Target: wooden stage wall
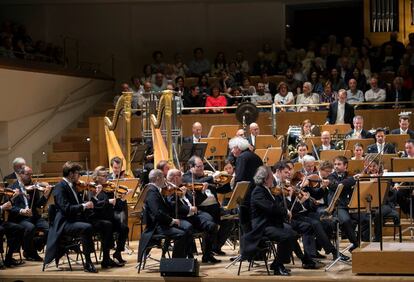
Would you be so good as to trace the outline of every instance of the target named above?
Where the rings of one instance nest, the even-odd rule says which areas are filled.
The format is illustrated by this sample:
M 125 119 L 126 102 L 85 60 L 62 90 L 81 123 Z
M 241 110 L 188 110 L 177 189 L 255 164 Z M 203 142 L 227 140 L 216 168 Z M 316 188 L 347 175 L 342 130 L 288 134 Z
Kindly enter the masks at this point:
M 104 117 L 89 117 L 90 143 L 90 149 L 91 167 L 93 168 L 99 165 L 107 165 L 108 162 L 104 129 Z M 182 115 L 183 136 L 191 136 L 191 125 L 196 121 L 202 122 L 203 128 L 203 135 L 207 135 L 212 125 L 239 124 L 234 114 L 199 114 L 195 115 Z M 364 116 L 364 128 L 368 129 L 380 127 L 388 127 L 391 129 L 398 128 L 398 114 L 403 110 L 395 109 L 383 109 L 379 110 L 356 110 L 356 114 Z M 300 125 L 304 119 L 309 119 L 315 124 L 324 124 L 326 120 L 327 111 L 320 111 L 318 112 L 306 112 L 302 113 L 290 112 L 283 112 L 277 113 L 276 118 L 277 134 L 285 134 L 290 125 Z M 260 112 L 259 117 L 257 122 L 261 129 L 261 134 L 272 134 L 271 123 L 271 116 L 270 112 Z M 134 116 L 132 120 L 132 138 L 136 138 L 141 137 L 141 117 Z M 122 130 L 119 125 L 117 131 L 119 137 Z M 414 109 L 404 109 L 404 111 L 413 111 Z M 413 119 L 411 116 L 411 124 L 413 124 Z

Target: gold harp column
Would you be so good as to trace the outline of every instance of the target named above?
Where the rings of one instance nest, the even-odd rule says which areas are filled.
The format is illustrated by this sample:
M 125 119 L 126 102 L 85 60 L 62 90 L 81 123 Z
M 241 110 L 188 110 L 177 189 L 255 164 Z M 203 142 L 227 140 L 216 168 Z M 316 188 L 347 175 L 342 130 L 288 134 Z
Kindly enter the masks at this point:
M 125 159 L 126 165 L 125 170 L 128 175 L 132 176 L 131 165 L 131 122 L 132 110 L 131 106 L 132 98 L 132 92 L 123 92 L 124 100 L 124 114 L 125 120 L 126 134 L 125 138 L 126 152 L 125 156 L 126 160 Z

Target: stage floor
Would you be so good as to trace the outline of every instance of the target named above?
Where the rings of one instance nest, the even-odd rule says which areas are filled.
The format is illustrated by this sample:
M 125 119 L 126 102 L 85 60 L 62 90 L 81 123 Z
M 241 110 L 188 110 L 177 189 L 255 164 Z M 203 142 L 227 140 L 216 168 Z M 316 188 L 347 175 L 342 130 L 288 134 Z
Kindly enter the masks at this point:
M 226 256 L 218 257 L 223 262 L 213 265 L 200 264 L 200 277 L 196 278 L 165 278 L 161 277 L 158 271 L 159 264 L 153 260 L 148 260 L 146 268 L 138 274 L 136 268 L 136 258 L 137 242 L 133 241 L 130 246 L 136 251 L 132 255 L 125 254 L 122 256 L 128 261 L 127 265 L 121 268 L 115 268 L 107 270 L 101 270 L 98 264 L 99 273 L 93 274 L 83 272 L 81 265 L 72 264 L 74 271 L 69 271 L 67 263 L 60 266 L 64 269 L 58 269 L 51 265 L 42 273 L 42 263 L 30 262 L 26 262 L 22 266 L 10 269 L 0 270 L 0 281 L 9 282 L 19 280 L 27 282 L 56 281 L 67 281 L 82 282 L 98 280 L 102 282 L 111 281 L 131 281 L 135 280 L 146 281 L 207 281 L 216 282 L 227 281 L 252 281 L 252 279 L 259 281 L 269 281 L 278 279 L 282 279 L 292 281 L 414 281 L 414 276 L 386 276 L 372 275 L 372 276 L 352 274 L 351 265 L 340 263 L 337 264 L 326 273 L 324 268 L 317 270 L 305 270 L 301 268 L 301 263 L 299 259 L 295 259 L 296 265 L 287 265 L 292 271 L 290 277 L 268 276 L 263 263 L 254 267 L 251 271 L 247 271 L 247 263 L 243 263 L 241 275 L 237 277 L 238 264 L 225 270 L 225 266 L 229 264 L 229 258 L 238 253 L 227 245 L 223 249 L 227 254 Z M 160 254 L 159 250 L 153 250 L 151 254 L 155 258 L 159 258 Z M 321 261 L 326 264 L 330 264 L 331 255 L 326 259 Z M 414 243 L 408 237 L 403 241 Z M 342 245 L 346 247 L 345 241 Z

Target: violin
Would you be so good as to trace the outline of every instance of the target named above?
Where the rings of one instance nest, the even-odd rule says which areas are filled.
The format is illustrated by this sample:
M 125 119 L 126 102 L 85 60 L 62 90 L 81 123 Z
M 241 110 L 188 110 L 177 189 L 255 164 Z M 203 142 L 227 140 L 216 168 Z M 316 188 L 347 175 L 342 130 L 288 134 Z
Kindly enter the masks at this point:
M 167 186 L 162 189 L 162 195 L 167 197 L 175 194 L 180 197 L 182 197 L 184 195 L 184 191 L 180 188 L 182 187 L 175 187 Z
M 282 193 L 285 197 L 289 196 L 289 190 L 285 187 L 281 188 L 283 187 L 276 186 L 274 188 L 273 186 L 270 190 L 272 194 L 272 195 L 277 196 L 282 195 Z
M 49 185 L 49 183 L 45 182 L 37 182 L 34 184 L 25 186 L 26 191 L 32 191 L 34 190 L 43 191 L 41 192 L 45 191 L 46 188 L 52 188 L 55 186 L 53 185 Z
M 220 174 L 214 179 L 215 183 L 219 184 L 220 185 L 224 185 L 230 183 L 233 177 L 234 176 L 230 175 L 226 172 L 220 172 Z
M 92 192 L 96 190 L 96 184 L 90 182 L 78 181 L 78 182 L 74 184 L 76 188 L 77 192 L 79 192 L 92 191 Z
M 190 190 L 196 191 L 200 191 L 203 190 L 204 186 L 204 184 L 202 183 L 185 183 L 184 186 L 185 187 Z
M 123 195 L 128 193 L 129 189 L 127 186 L 122 185 L 118 185 L 118 188 L 115 183 L 111 182 L 108 181 L 107 183 L 101 184 L 103 188 L 103 191 L 107 193 L 112 193 L 116 191 L 119 194 Z
M 313 174 L 306 176 L 305 175 L 305 174 L 300 171 L 296 171 L 291 180 L 291 184 L 294 186 L 306 180 L 310 181 L 309 182 L 309 186 L 315 188 L 319 186 L 322 181 L 322 180 L 318 174 Z
M 0 187 L 0 195 L 4 195 L 10 198 L 11 197 L 13 197 L 15 193 L 13 189 L 9 188 Z

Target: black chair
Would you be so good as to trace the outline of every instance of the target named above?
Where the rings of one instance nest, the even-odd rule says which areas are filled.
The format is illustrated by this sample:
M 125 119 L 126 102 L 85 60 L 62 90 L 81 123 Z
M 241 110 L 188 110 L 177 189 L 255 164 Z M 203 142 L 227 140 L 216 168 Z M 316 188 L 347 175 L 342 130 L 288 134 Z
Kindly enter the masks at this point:
M 399 241 L 401 244 L 402 240 L 402 227 L 400 222 L 396 223 L 394 220 L 394 217 L 390 216 L 390 217 L 385 216 L 383 219 L 383 227 L 392 227 L 393 229 L 393 239 L 395 242 L 396 238 L 396 230 L 398 227 L 399 235 Z
M 138 264 L 138 273 L 140 273 L 141 269 L 144 269 L 146 264 L 147 259 L 150 258 L 158 262 L 160 262 L 160 260 L 155 259 L 150 256 L 150 253 L 152 249 L 157 248 L 162 250 L 161 257 L 160 259 L 165 257 L 166 253 L 170 259 L 171 257 L 169 251 L 171 240 L 170 238 L 164 235 L 160 234 L 154 234 L 151 238 L 150 243 L 144 251 L 144 254 Z
M 70 270 L 71 271 L 72 271 L 72 267 L 69 256 L 71 252 L 76 252 L 77 256 L 76 260 L 80 256 L 82 262 L 82 266 L 84 267 L 84 263 L 83 254 L 80 247 L 81 243 L 81 238 L 74 237 L 67 235 L 63 235 L 59 240 L 59 247 L 58 247 L 60 255 L 58 255 L 59 258 L 55 259 L 56 265 L 57 268 L 58 266 L 60 257 L 64 255 L 66 256 Z M 49 225 L 53 227 L 55 217 L 57 212 L 56 209 L 55 205 L 49 205 L 48 209 L 49 221 Z M 42 271 L 44 271 L 46 267 L 46 263 L 43 263 Z
M 256 254 L 255 257 L 248 259 L 240 259 L 238 271 L 238 277 L 240 274 L 243 261 L 248 261 L 249 263 L 248 267 L 248 271 L 250 271 L 256 261 L 263 261 L 265 265 L 266 269 L 268 275 L 271 275 L 269 268 L 268 261 L 272 254 L 276 259 L 276 248 L 275 246 L 276 242 L 271 241 L 266 238 L 262 240 L 259 244 L 259 246 Z

